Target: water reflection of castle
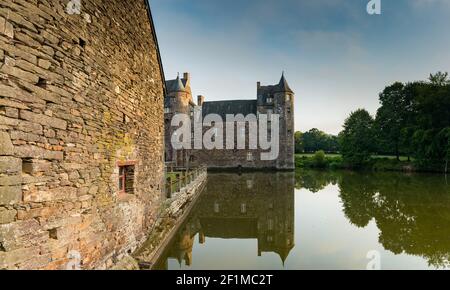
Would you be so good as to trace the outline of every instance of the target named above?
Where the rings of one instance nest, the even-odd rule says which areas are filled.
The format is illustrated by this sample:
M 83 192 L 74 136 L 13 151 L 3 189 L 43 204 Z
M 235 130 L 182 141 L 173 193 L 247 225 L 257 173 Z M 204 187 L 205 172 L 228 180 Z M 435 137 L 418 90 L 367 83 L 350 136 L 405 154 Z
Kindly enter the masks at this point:
M 258 243 L 257 253 L 259 257 L 263 252 L 273 252 L 278 254 L 283 264 L 294 245 L 294 186 L 295 182 L 294 173 L 284 172 L 277 173 L 247 173 L 242 175 L 232 174 L 210 174 L 206 190 L 183 227 L 179 231 L 172 244 L 156 267 L 163 269 L 167 268 L 167 258 L 176 258 L 180 264 L 184 262 L 189 267 L 192 262 L 192 251 L 195 237 L 198 233 L 198 244 L 204 244 L 207 238 L 238 239 L 257 239 Z

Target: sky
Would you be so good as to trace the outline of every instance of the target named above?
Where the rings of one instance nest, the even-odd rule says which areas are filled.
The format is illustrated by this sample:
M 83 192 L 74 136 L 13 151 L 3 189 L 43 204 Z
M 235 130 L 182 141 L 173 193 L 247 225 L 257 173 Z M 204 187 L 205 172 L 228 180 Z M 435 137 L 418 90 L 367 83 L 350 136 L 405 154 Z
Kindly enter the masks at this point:
M 368 0 L 150 0 L 166 78 L 175 79 L 178 72 L 190 72 L 193 95 L 205 95 L 207 101 L 242 99 L 256 99 L 256 82 L 261 81 L 263 85 L 277 84 L 283 70 L 290 86 L 295 92 L 295 130 L 306 131 L 312 128 L 318 128 L 330 134 L 338 134 L 346 117 L 358 108 L 365 108 L 374 116 L 379 105 L 378 95 L 386 86 L 396 81 L 406 82 L 427 79 L 430 73 L 450 70 L 450 0 L 381 0 L 381 15 L 368 15 L 366 8 Z

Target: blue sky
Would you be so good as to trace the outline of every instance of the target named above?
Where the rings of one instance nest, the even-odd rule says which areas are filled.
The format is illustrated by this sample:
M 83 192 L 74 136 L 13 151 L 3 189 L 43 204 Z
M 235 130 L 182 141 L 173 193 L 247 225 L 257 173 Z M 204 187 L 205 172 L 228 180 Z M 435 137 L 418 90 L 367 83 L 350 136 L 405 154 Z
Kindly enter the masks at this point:
M 362 107 L 374 114 L 378 107 L 378 94 L 387 85 L 395 81 L 409 81 L 426 79 L 430 72 L 450 71 L 450 0 L 382 0 L 382 15 L 369 16 L 366 11 L 367 0 L 150 0 L 161 52 L 166 78 L 171 79 L 176 77 L 177 72 L 189 71 L 192 76 L 193 95 L 203 94 L 207 100 L 256 99 L 256 82 L 261 80 L 262 84 L 277 84 L 283 70 L 291 87 L 296 93 L 296 130 L 304 131 L 315 127 L 336 135 L 341 129 L 341 125 L 350 112 Z

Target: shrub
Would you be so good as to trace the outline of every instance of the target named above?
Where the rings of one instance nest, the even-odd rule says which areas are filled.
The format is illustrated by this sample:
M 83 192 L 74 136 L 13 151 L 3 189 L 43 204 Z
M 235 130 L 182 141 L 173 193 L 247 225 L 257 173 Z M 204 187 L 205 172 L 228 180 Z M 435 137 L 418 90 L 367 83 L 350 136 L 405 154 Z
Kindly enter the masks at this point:
M 327 163 L 326 156 L 324 151 L 320 150 L 315 153 L 313 157 L 313 163 L 314 167 L 321 168 L 322 168 L 326 167 Z

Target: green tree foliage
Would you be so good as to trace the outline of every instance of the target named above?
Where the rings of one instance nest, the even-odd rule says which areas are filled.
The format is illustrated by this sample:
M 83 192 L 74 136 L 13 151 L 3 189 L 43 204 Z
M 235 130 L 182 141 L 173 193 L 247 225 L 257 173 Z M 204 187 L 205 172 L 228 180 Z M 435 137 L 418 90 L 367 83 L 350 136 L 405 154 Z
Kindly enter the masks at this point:
M 303 133 L 299 131 L 298 131 L 294 133 L 295 149 L 295 153 L 297 154 L 302 153 L 304 152 L 303 139 Z
M 313 157 L 313 160 L 315 167 L 320 168 L 324 168 L 326 165 L 326 156 L 324 151 L 322 150 L 320 150 L 316 152 Z
M 448 171 L 450 135 L 450 83 L 447 73 L 438 72 L 430 75 L 428 82 L 416 82 L 404 84 L 397 82 L 385 88 L 379 96 L 381 105 L 377 112 L 373 133 L 376 137 L 376 152 L 384 154 L 402 155 L 412 156 L 419 168 L 424 169 Z M 353 158 L 351 146 L 347 146 L 341 150 L 347 154 L 347 160 L 360 164 L 361 158 Z M 347 127 L 342 136 L 344 146 L 351 140 L 350 136 L 356 136 L 355 131 L 351 135 Z M 368 143 L 366 150 L 362 150 L 364 146 L 357 147 L 353 150 L 370 152 L 374 149 L 372 144 Z M 349 118 L 346 122 L 346 126 L 355 126 L 356 121 Z
M 296 132 L 294 137 L 295 139 L 295 153 L 314 153 L 320 150 L 329 153 L 335 153 L 339 152 L 339 146 L 338 137 L 326 133 L 316 128 L 314 128 L 304 133 L 300 132 Z
M 397 82 L 390 86 L 385 88 L 383 92 L 379 96 L 381 107 L 378 109 L 375 122 L 375 126 L 377 135 L 378 153 L 395 155 L 399 161 L 401 151 L 408 151 L 401 148 L 404 146 L 408 146 L 409 144 L 406 139 L 410 136 L 403 129 L 407 127 L 407 122 L 409 121 L 412 107 L 411 100 L 405 90 L 405 86 L 401 83 Z
M 439 71 L 435 74 L 430 74 L 429 80 L 432 85 L 441 86 L 448 85 L 450 84 L 450 80 L 448 78 L 448 72 L 443 73 Z
M 371 157 L 374 152 L 374 120 L 370 114 L 365 109 L 360 109 L 351 113 L 344 123 L 344 129 L 341 135 L 341 152 L 345 162 L 348 162 L 352 166 L 357 167 L 361 167 L 368 163 L 371 159 Z

